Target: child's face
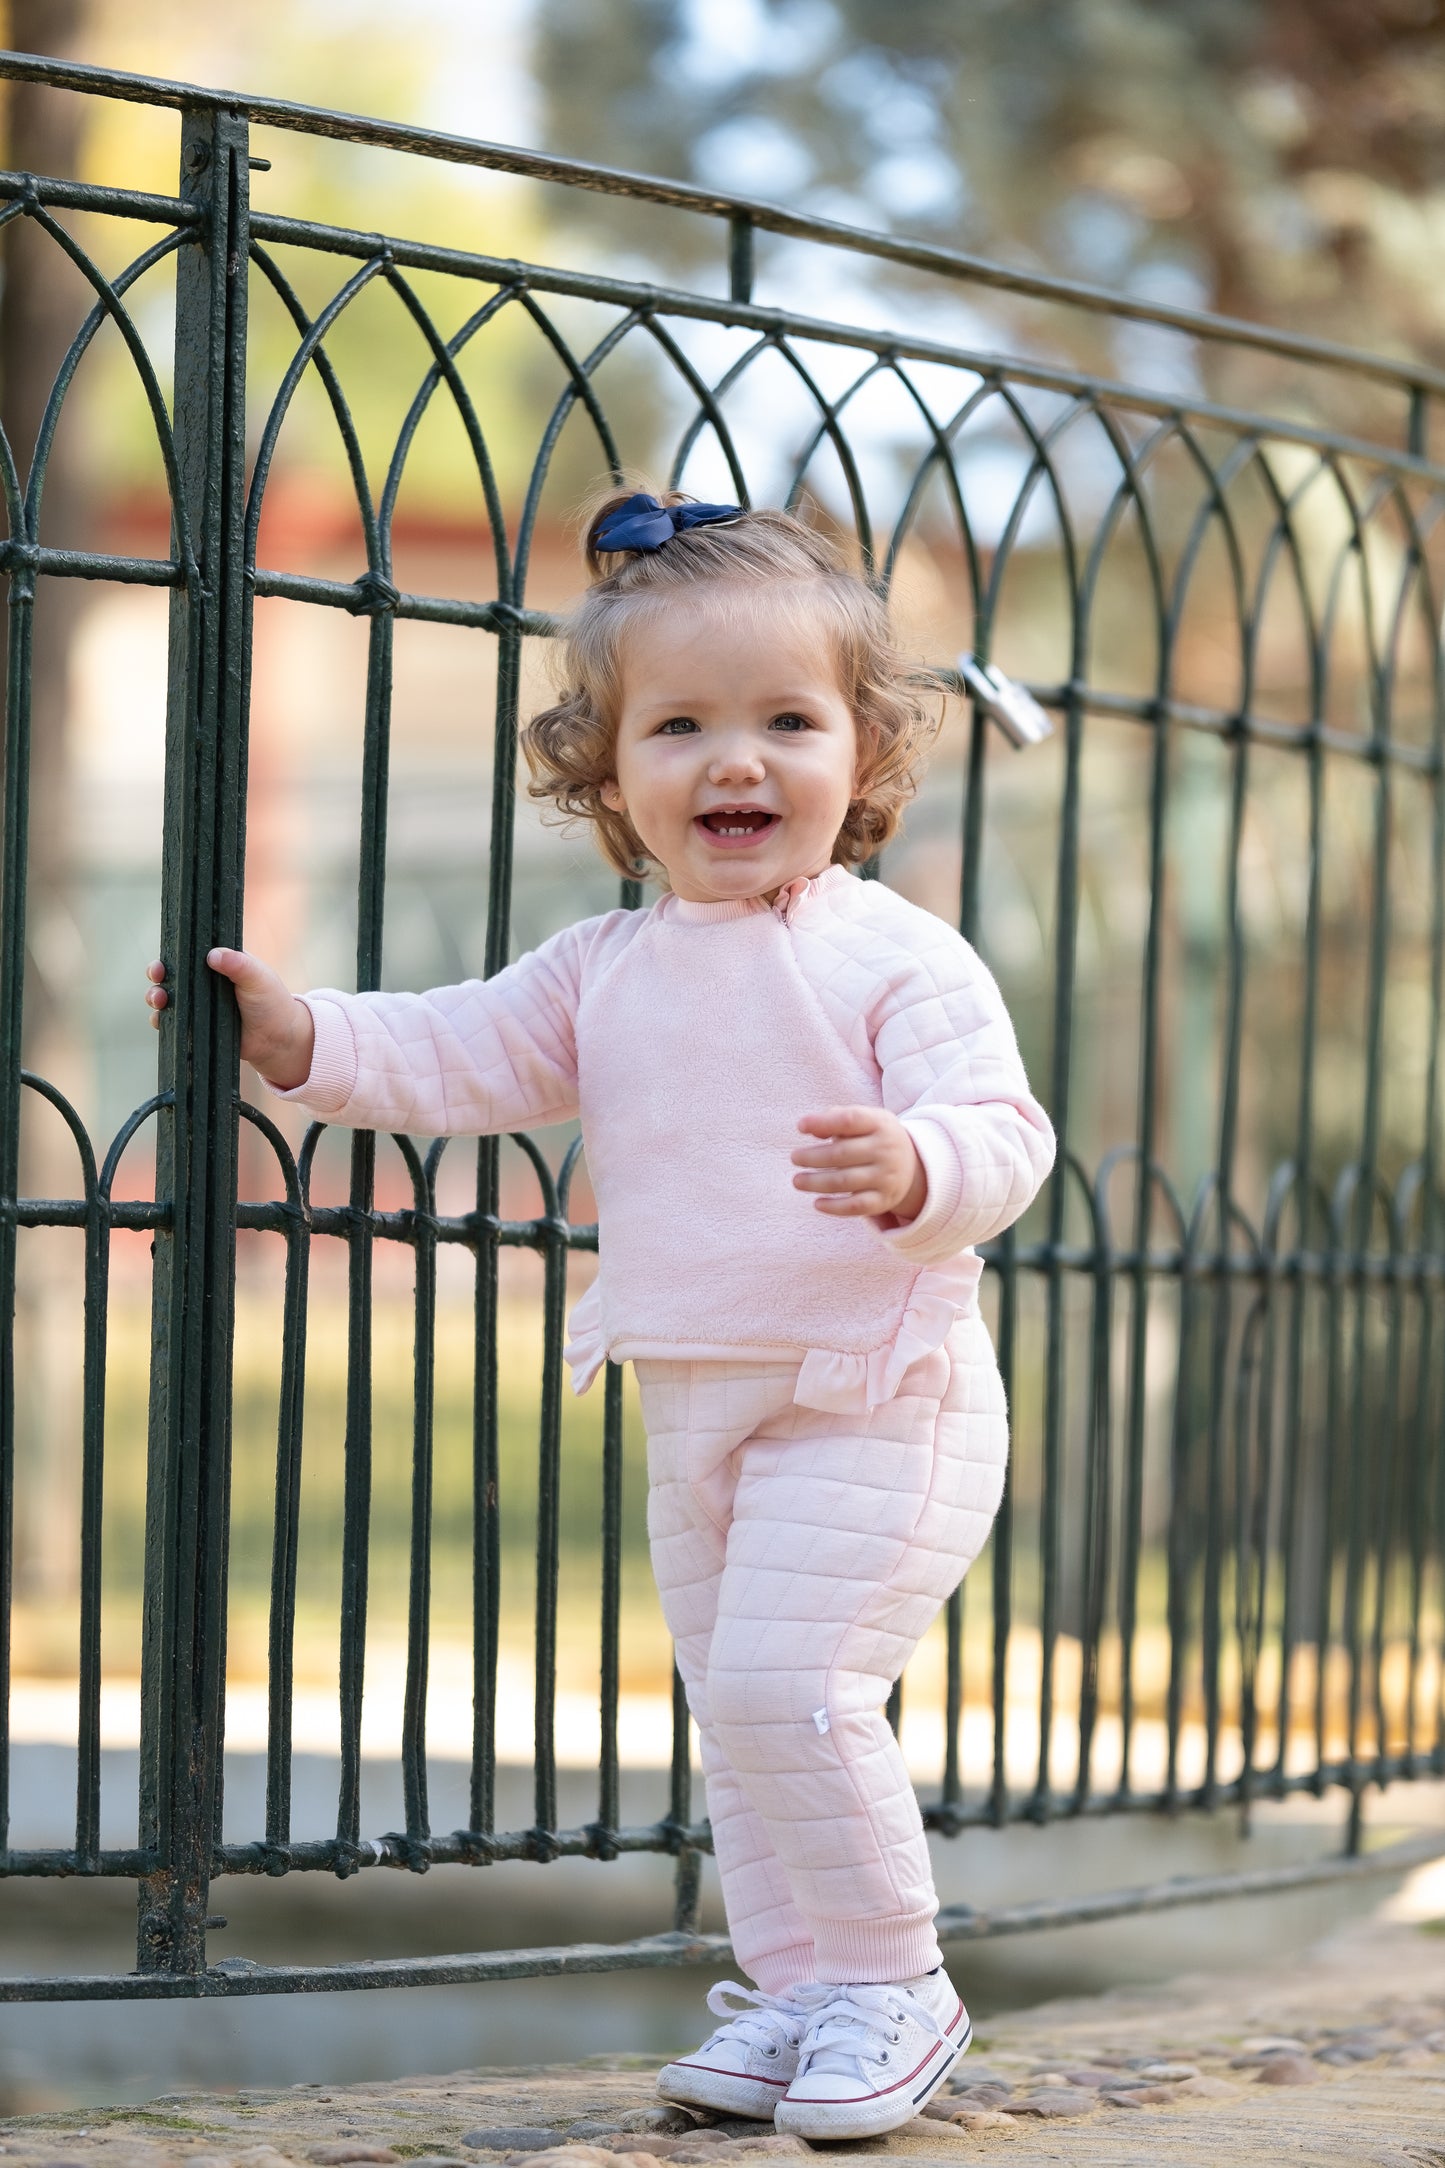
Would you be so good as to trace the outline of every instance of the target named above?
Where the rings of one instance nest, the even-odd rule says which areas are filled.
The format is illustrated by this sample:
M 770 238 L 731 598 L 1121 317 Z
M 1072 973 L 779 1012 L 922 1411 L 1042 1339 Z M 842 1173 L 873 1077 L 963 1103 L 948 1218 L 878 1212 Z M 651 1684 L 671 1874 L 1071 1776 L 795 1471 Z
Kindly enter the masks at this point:
M 664 867 L 673 891 L 686 901 L 709 902 L 772 896 L 788 882 L 826 869 L 856 787 L 858 735 L 824 631 L 808 623 L 806 609 L 734 590 L 719 608 L 680 602 L 629 628 L 621 655 L 622 681 L 615 778 L 603 786 L 604 803 L 627 816 L 647 850 Z

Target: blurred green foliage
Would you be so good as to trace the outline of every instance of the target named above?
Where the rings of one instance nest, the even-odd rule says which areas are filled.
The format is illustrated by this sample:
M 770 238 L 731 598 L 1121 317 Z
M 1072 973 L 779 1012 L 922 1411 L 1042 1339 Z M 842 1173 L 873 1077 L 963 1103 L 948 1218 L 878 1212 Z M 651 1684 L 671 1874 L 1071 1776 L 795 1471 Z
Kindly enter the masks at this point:
M 411 1525 L 413 1410 L 413 1319 L 410 1305 L 379 1297 L 374 1307 L 371 1373 L 373 1578 L 377 1608 L 403 1616 Z M 233 1594 L 268 1589 L 276 1491 L 277 1410 L 276 1321 L 270 1307 L 242 1297 L 239 1305 L 235 1370 L 231 1566 Z M 347 1387 L 346 1311 L 323 1298 L 312 1304 L 307 1330 L 300 1582 L 303 1603 L 324 1597 L 338 1576 L 342 1523 Z M 150 1353 L 148 1310 L 128 1304 L 114 1311 L 107 1359 L 106 1580 L 117 1597 L 140 1588 L 143 1572 L 146 1404 Z M 435 1574 L 454 1604 L 459 1580 L 469 1584 L 473 1510 L 472 1325 L 466 1310 L 446 1304 L 437 1315 L 432 1536 Z M 514 1560 L 529 1561 L 535 1548 L 540 1380 L 540 1315 L 519 1304 L 503 1312 L 498 1419 L 498 1501 L 502 1550 Z M 596 1554 L 602 1496 L 602 1394 L 577 1399 L 568 1388 L 563 1396 L 560 1545 L 569 1562 Z M 624 1483 L 624 1549 L 635 1558 L 645 1557 L 643 1439 L 629 1374 Z

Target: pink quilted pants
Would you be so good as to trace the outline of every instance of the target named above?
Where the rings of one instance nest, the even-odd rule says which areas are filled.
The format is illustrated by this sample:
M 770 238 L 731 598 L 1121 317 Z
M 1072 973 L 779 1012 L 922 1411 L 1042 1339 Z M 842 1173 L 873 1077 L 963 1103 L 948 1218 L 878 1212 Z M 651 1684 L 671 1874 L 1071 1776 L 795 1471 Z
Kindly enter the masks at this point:
M 635 1363 L 649 1443 L 649 1525 L 655 1571 L 700 1743 L 717 1861 L 736 1958 L 763 1990 L 777 1993 L 800 1981 L 885 1982 L 915 1977 L 941 1962 L 933 1924 L 937 1904 L 919 1806 L 882 1706 L 916 1644 L 983 1545 L 1001 1496 L 1008 1443 L 1004 1394 L 985 1326 L 977 1316 L 958 1320 L 945 1346 L 908 1369 L 893 1401 L 858 1415 L 827 1414 L 792 1403 L 796 1364 L 643 1359 Z

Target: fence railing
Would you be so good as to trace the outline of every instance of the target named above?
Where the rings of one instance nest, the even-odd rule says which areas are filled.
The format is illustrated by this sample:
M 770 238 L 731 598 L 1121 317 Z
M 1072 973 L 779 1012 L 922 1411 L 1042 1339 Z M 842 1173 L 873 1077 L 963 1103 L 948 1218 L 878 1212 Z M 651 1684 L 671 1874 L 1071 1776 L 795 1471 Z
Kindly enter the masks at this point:
M 993 958 L 1062 1144 L 1044 1201 L 988 1254 L 984 1278 L 1015 1430 L 1009 1493 L 985 1558 L 946 1610 L 925 1819 L 945 1834 L 975 1825 L 1252 1803 L 1336 1790 L 1347 1810 L 1337 1857 L 984 1913 L 951 1910 L 955 1937 L 1389 1869 L 1445 1850 L 1445 1839 L 1362 1850 L 1362 1801 L 1371 1786 L 1445 1771 L 1445 1244 L 1438 1168 L 1445 830 L 1438 586 L 1445 471 L 1432 459 L 1430 422 L 1445 376 L 1240 323 L 1025 275 L 745 200 L 369 120 L 9 54 L 0 75 L 173 108 L 180 116 L 176 196 L 0 173 L 0 223 L 27 219 L 94 292 L 59 374 L 28 478 L 0 443 L 7 535 L 0 556 L 10 595 L 0 872 L 0 1874 L 131 1878 L 141 1899 L 136 1973 L 0 1981 L 0 2000 L 400 1985 L 716 1958 L 726 1948 L 698 1928 L 707 1846 L 675 1687 L 670 1771 L 652 1820 L 624 1823 L 619 1745 L 623 1564 L 636 1500 L 621 1378 L 605 1379 L 597 1495 L 599 1717 L 596 1816 L 558 1827 L 557 1624 L 568 1262 L 597 1239 L 570 1219 L 576 1145 L 559 1164 L 523 1139 L 530 1215 L 504 1217 L 501 1147 L 352 1138 L 344 1198 L 316 1188 L 319 1125 L 295 1148 L 280 1119 L 240 1099 L 232 999 L 203 960 L 242 937 L 253 626 L 258 600 L 366 618 L 356 984 L 381 983 L 396 629 L 459 627 L 495 654 L 485 937 L 473 969 L 509 960 L 522 648 L 554 619 L 528 601 L 536 540 L 582 466 L 620 473 L 635 453 L 687 484 L 772 494 L 856 534 L 862 562 L 885 589 L 932 584 L 931 635 L 1027 677 L 1060 725 L 1017 769 L 959 679 L 959 715 L 899 865 L 913 893 L 950 885 L 961 928 Z M 68 1097 L 23 1067 L 31 623 L 58 579 L 167 589 L 171 598 L 161 948 L 170 975 L 156 1087 L 102 1149 Z M 307 1967 L 206 1962 L 212 1883 L 229 1876 L 672 1854 L 675 1917 L 633 1943 Z M 27 1235 L 69 1229 L 84 1249 L 74 1845 L 7 1848 L 15 1491 L 29 1449 L 17 1412 L 14 1323 Z M 383 236 L 251 207 L 252 130 L 259 126 L 528 177 L 702 215 L 721 225 L 725 293 Z M 271 1513 L 265 1826 L 222 1841 L 237 1230 L 276 1238 L 283 1256 Z M 149 1234 L 154 1245 L 136 1841 L 101 1843 L 103 1536 L 107 1512 L 107 1325 L 112 1237 Z M 346 1255 L 344 1438 L 333 1628 L 339 1643 L 335 1826 L 292 1827 L 295 1672 L 310 1271 L 318 1247 Z M 406 1826 L 370 1835 L 361 1750 L 373 1533 L 374 1340 L 378 1246 L 410 1256 L 415 1336 L 401 1761 Z M 433 1828 L 428 1801 L 439 1259 L 469 1260 L 472 1721 L 467 1826 Z M 497 1827 L 497 1689 L 505 1614 L 499 1257 L 534 1251 L 543 1262 L 542 1372 L 535 1449 L 532 1812 L 519 1829 Z M 73 381 L 102 332 L 122 342 L 160 446 L 172 541 L 165 557 L 51 546 L 44 537 L 44 472 Z M 367 562 L 352 581 L 260 562 L 262 514 L 303 385 L 317 385 L 343 450 Z M 409 593 L 396 582 L 394 514 L 419 433 L 445 404 L 466 448 L 493 579 L 483 593 Z M 1005 356 L 969 343 L 978 312 L 1003 295 L 1175 334 L 1175 388 L 1081 373 L 1062 340 Z M 384 293 L 410 325 L 420 359 L 401 428 L 376 463 L 355 412 L 366 344 L 346 343 L 361 297 Z M 881 281 L 857 322 L 756 299 L 771 269 L 861 259 Z M 491 400 L 519 368 L 554 388 L 516 488 L 502 474 Z M 78 1174 L 72 1195 L 21 1195 L 22 1133 L 39 1101 L 68 1125 Z M 1248 350 L 1288 367 L 1272 412 L 1208 395 L 1209 356 Z M 138 301 L 174 284 L 174 361 L 156 360 Z M 237 1202 L 243 1126 L 274 1167 L 270 1197 Z M 155 1140 L 152 1200 L 116 1194 L 122 1156 Z M 251 308 L 290 343 L 261 400 Z M 444 1209 L 445 1171 L 474 1149 L 464 1210 Z M 138 231 L 140 250 L 116 264 L 95 236 Z

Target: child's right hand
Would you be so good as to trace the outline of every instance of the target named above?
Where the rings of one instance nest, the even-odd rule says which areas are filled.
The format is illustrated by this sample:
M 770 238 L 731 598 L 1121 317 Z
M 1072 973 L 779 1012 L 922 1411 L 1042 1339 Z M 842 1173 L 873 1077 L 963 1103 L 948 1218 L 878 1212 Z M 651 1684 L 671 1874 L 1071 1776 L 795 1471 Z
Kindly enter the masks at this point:
M 241 1019 L 241 1058 L 251 1063 L 270 1084 L 283 1091 L 302 1084 L 310 1072 L 314 1049 L 314 1026 L 310 1010 L 290 993 L 277 971 L 243 950 L 216 948 L 207 953 L 209 967 L 233 983 Z M 152 1025 L 158 1026 L 159 1012 L 169 1004 L 164 988 L 165 968 L 157 959 L 146 968 L 150 983 L 145 999 L 152 1012 Z

